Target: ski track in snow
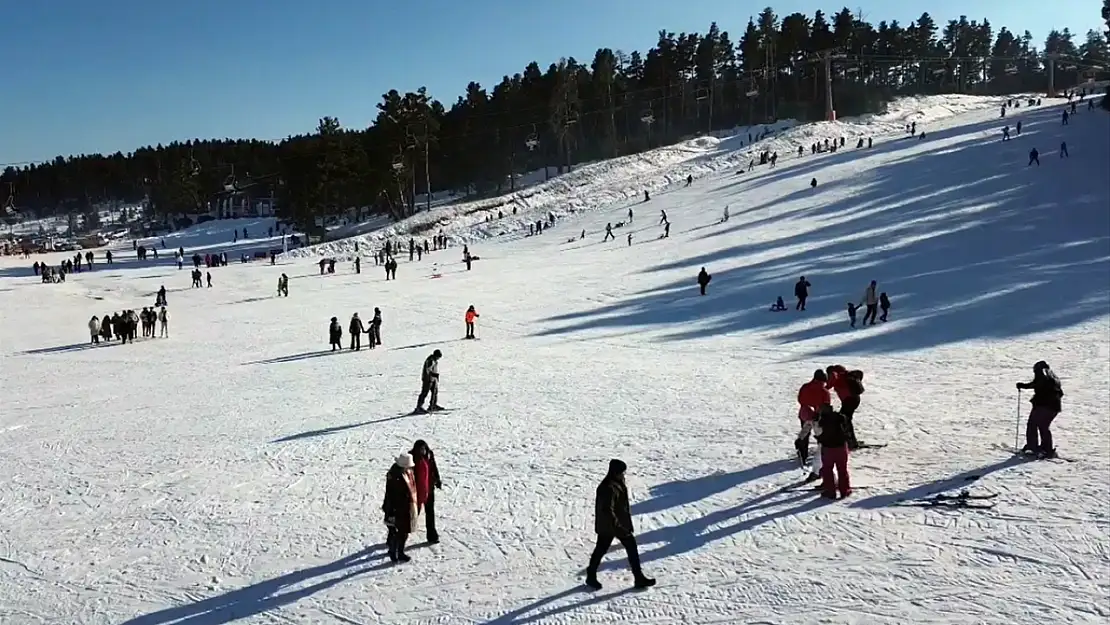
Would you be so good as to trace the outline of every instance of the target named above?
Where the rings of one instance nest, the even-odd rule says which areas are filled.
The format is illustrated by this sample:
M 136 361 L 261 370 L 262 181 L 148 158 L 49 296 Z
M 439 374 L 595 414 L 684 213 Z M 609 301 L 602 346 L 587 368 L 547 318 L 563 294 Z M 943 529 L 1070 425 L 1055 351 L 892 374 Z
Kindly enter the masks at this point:
M 399 281 L 387 282 L 366 258 L 359 276 L 343 261 L 334 275 L 319 276 L 313 256 L 354 252 L 350 239 L 304 250 L 275 267 L 257 262 L 212 270 L 215 288 L 195 290 L 167 259 L 142 267 L 122 248 L 117 263 L 48 287 L 25 275 L 26 260 L 0 258 L 0 390 L 0 623 L 134 625 L 251 623 L 434 624 L 982 624 L 1104 623 L 1110 616 L 1110 452 L 1104 444 L 1110 391 L 1110 225 L 1107 221 L 1110 118 L 1082 110 L 1067 128 L 1059 125 L 1060 100 L 998 118 L 999 98 L 940 97 L 903 101 L 882 117 L 788 128 L 763 142 L 781 155 L 779 167 L 734 175 L 749 153 L 712 137 L 586 168 L 525 191 L 518 220 L 487 224 L 472 204 L 447 207 L 359 239 L 365 245 L 433 218 L 483 258 L 465 273 L 454 248 L 414 264 L 400 257 Z M 838 362 L 865 370 L 867 391 L 856 419 L 862 438 L 890 444 L 852 455 L 853 498 L 827 503 L 808 490 L 785 490 L 803 477 L 792 459 L 797 387 L 817 368 Z M 422 528 L 410 539 L 412 564 L 387 564 L 380 508 L 385 470 L 418 437 L 435 448 L 445 484 L 436 499 L 442 543 L 425 547 Z M 624 552 L 615 546 L 601 568 L 602 592 L 584 593 L 580 584 L 593 541 L 593 492 L 611 457 L 625 459 L 644 569 L 660 583 L 650 591 L 633 591 Z M 1047 360 L 1064 380 L 1065 409 L 1053 426 L 1062 454 L 1079 462 L 1033 463 L 1010 457 L 1017 409 L 1023 426 L 1028 395 L 1018 405 L 1014 385 L 1038 358 Z M 83 343 L 88 317 L 151 304 L 160 283 L 169 290 L 171 338 L 89 349 Z M 327 318 L 369 314 L 382 307 L 384 350 L 331 354 L 325 345 Z M 843 302 L 857 300 L 871 277 L 892 294 L 891 322 L 871 328 L 848 329 Z M 441 348 L 444 414 L 410 417 L 421 359 Z M 234 228 L 266 229 L 264 219 L 206 223 L 167 239 L 167 246 L 220 251 Z M 904 500 L 961 490 L 999 493 L 992 510 L 925 509 L 898 505 Z M 804 273 L 815 285 L 807 313 L 767 313 L 770 303 Z M 849 144 L 838 154 L 787 158 L 790 147 L 844 134 Z M 622 220 L 631 205 L 635 240 L 599 244 L 605 223 Z M 556 209 L 561 223 L 542 237 L 519 237 L 520 225 Z M 463 310 L 473 302 L 481 314 L 478 342 L 461 341 Z M 701 265 L 715 275 L 706 298 L 697 297 L 694 276 Z M 1022 137 L 999 144 L 1000 126 L 1024 120 Z M 290 298 L 273 297 L 278 274 L 290 274 Z M 915 119 L 928 140 L 907 139 L 898 130 Z M 659 241 L 659 209 L 673 222 L 670 240 Z M 1024 168 L 1030 145 L 1041 149 L 1042 167 Z M 875 135 L 875 148 L 856 151 L 853 136 Z M 1054 148 L 1066 139 L 1073 158 L 1061 163 Z M 657 189 L 650 203 L 637 204 L 642 188 Z M 433 261 L 444 277 L 429 281 Z

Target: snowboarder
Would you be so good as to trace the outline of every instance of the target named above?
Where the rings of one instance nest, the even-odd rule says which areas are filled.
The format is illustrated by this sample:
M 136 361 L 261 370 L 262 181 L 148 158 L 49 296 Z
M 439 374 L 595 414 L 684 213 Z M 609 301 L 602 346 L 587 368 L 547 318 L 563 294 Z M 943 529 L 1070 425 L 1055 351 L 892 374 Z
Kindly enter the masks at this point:
M 353 314 L 353 315 L 350 321 L 348 331 L 350 335 L 350 343 L 349 350 L 361 351 L 361 334 L 365 332 L 365 327 L 357 312 Z
M 836 499 L 837 490 L 844 499 L 852 494 L 848 469 L 849 453 L 847 423 L 844 415 L 834 410 L 830 404 L 824 404 L 821 409 L 817 424 L 821 431 L 817 436 L 820 445 L 822 457 L 821 476 L 822 480 L 821 493 L 824 498 Z M 834 469 L 836 475 L 834 480 Z
M 332 352 L 342 349 L 342 329 L 337 317 L 332 317 L 330 321 L 329 332 L 329 341 Z
M 806 299 L 808 298 L 809 290 L 812 286 L 810 282 L 806 280 L 805 276 L 801 276 L 799 280 L 795 285 L 794 294 L 797 299 L 796 310 L 805 311 Z
M 591 555 L 587 570 L 585 584 L 592 589 L 599 590 L 603 587 L 597 579 L 597 572 L 602 559 L 615 539 L 620 541 L 626 552 L 633 575 L 635 588 L 647 588 L 655 585 L 655 580 L 647 577 L 643 574 L 631 516 L 628 493 L 625 481 L 626 463 L 618 459 L 612 459 L 606 476 L 597 487 L 595 505 L 595 531 L 597 535 L 597 543 Z
M 476 339 L 475 328 L 475 322 L 480 316 L 473 305 L 470 305 L 467 310 L 464 316 L 465 326 L 466 332 L 465 339 Z
M 426 537 L 428 543 L 435 544 L 440 541 L 435 522 L 435 490 L 443 488 L 434 454 L 424 440 L 416 440 L 410 454 L 414 461 L 414 472 L 418 511 L 423 513 L 426 524 Z
M 417 515 L 417 502 L 415 480 L 413 475 L 414 461 L 411 454 L 400 454 L 387 473 L 385 492 L 382 508 L 385 524 L 388 528 L 387 541 L 388 556 L 391 562 L 409 562 L 411 558 L 405 554 L 405 546 Z
M 706 272 L 705 267 L 702 267 L 697 277 L 697 282 L 699 286 L 700 290 L 700 295 L 706 295 L 706 289 L 711 280 L 712 276 Z
M 1055 458 L 1056 452 L 1050 427 L 1052 422 L 1062 409 L 1061 399 L 1064 395 L 1059 379 L 1045 361 L 1039 361 L 1033 365 L 1034 379 L 1027 383 L 1017 383 L 1016 389 L 1032 389 L 1034 393 L 1030 401 L 1032 408 L 1029 414 L 1026 430 L 1026 443 L 1021 451 L 1026 454 L 1034 454 L 1039 458 Z
M 439 378 L 438 367 L 438 363 L 443 354 L 437 348 L 424 362 L 421 373 L 421 389 L 416 408 L 413 413 L 422 414 L 426 412 L 423 406 L 425 400 L 430 394 L 430 404 L 428 410 L 432 411 L 443 410 L 438 404 L 438 384 Z

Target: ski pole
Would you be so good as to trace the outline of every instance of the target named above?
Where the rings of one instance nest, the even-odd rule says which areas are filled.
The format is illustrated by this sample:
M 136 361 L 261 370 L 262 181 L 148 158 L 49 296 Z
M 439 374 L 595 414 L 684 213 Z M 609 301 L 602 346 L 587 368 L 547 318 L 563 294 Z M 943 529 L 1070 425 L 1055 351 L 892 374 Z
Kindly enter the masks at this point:
M 1021 414 L 1021 390 L 1019 387 L 1017 395 L 1016 417 L 1015 422 L 1015 437 L 1014 450 L 1017 451 L 1020 449 L 1018 445 L 1019 443 L 1019 438 Z

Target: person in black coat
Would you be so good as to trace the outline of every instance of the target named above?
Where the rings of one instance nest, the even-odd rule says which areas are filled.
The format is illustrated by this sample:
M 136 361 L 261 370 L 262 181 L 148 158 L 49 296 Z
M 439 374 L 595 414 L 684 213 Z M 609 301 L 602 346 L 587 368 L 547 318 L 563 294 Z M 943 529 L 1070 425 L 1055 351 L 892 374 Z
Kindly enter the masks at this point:
M 848 421 L 846 417 L 832 408 L 828 403 L 821 408 L 817 421 L 817 428 L 820 430 L 816 437 L 821 447 L 822 460 L 821 473 L 822 483 L 820 488 L 824 498 L 836 499 L 837 490 L 843 498 L 852 494 L 848 469 L 849 447 Z M 836 476 L 834 480 L 834 469 Z
M 595 590 L 600 590 L 602 586 L 597 579 L 597 572 L 601 561 L 611 545 L 614 539 L 619 540 L 625 549 L 637 588 L 646 588 L 654 585 L 656 581 L 643 575 L 640 558 L 632 524 L 629 500 L 624 478 L 627 468 L 627 464 L 617 458 L 610 461 L 607 475 L 597 487 L 595 505 L 595 529 L 597 536 L 597 542 L 587 569 L 586 585 Z
M 371 349 L 378 345 L 381 345 L 381 337 L 380 330 L 382 322 L 382 318 L 380 308 L 374 307 L 374 315 L 370 323 L 370 327 L 368 331 L 370 335 L 369 340 Z
M 366 331 L 363 323 L 356 312 L 352 317 L 349 324 L 350 344 L 350 350 L 355 350 L 357 351 L 361 349 L 361 335 Z
M 702 296 L 706 295 L 706 289 L 711 280 L 712 276 L 707 273 L 706 269 L 702 267 L 697 277 L 697 282 L 700 288 L 700 293 Z
M 1027 421 L 1026 436 L 1027 441 L 1022 450 L 1023 453 L 1034 454 L 1041 458 L 1051 458 L 1056 456 L 1050 425 L 1062 409 L 1062 401 L 1063 393 L 1060 381 L 1045 361 L 1038 361 L 1034 366 L 1034 379 L 1027 383 L 1017 383 L 1017 389 L 1031 389 L 1034 393 L 1030 401 L 1032 407 Z
M 336 317 L 332 317 L 330 321 L 329 332 L 329 342 L 331 346 L 331 351 L 335 351 L 338 349 L 342 349 L 341 341 L 343 331 Z
M 844 374 L 843 388 L 846 393 L 841 400 L 841 414 L 845 417 L 847 428 L 847 442 L 850 450 L 857 450 L 860 445 L 854 427 L 854 413 L 859 408 L 861 401 L 861 396 L 865 390 L 862 382 L 864 375 L 861 370 L 853 370 Z
M 388 557 L 393 562 L 409 562 L 410 558 L 405 552 L 405 546 L 411 530 L 416 503 L 414 499 L 411 472 L 415 463 L 410 454 L 401 454 L 387 473 L 385 492 L 382 508 L 385 523 L 388 529 L 387 542 Z
M 794 290 L 795 297 L 797 298 L 796 310 L 804 311 L 807 297 L 808 299 L 808 289 L 813 285 L 802 276 L 796 284 Z

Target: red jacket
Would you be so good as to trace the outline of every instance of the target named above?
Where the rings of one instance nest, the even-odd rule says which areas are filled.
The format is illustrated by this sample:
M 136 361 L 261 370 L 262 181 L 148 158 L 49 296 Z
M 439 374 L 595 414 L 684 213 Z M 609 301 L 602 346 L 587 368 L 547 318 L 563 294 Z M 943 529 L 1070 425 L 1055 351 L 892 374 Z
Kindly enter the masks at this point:
M 841 367 L 835 367 L 830 373 L 826 388 L 833 389 L 841 401 L 851 396 L 850 391 L 847 386 L 848 381 L 846 368 Z
M 429 450 L 427 457 L 418 457 L 414 456 L 415 464 L 414 469 L 415 483 L 417 494 L 417 504 L 421 509 L 429 498 L 433 487 L 437 487 L 440 482 L 438 468 L 435 461 L 434 454 Z
M 803 408 L 807 408 L 816 413 L 822 405 L 831 403 L 830 393 L 825 387 L 825 382 L 818 380 L 811 380 L 800 387 L 798 394 L 798 402 Z

